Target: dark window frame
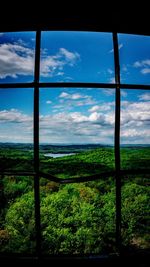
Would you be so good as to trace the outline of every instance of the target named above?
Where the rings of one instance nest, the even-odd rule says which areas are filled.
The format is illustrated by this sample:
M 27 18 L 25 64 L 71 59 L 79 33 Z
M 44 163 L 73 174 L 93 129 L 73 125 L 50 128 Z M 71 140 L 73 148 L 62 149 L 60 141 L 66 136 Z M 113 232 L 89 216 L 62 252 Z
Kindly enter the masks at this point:
M 27 175 L 34 176 L 34 189 L 35 211 L 36 242 L 36 256 L 38 259 L 42 257 L 41 248 L 41 233 L 40 210 L 40 187 L 39 182 L 41 176 L 50 180 L 63 184 L 83 182 L 97 180 L 99 179 L 99 175 L 93 175 L 89 177 L 82 177 L 78 178 L 78 182 L 76 179 L 60 179 L 48 174 L 41 172 L 39 166 L 39 88 L 64 88 L 62 87 L 71 88 L 100 88 L 98 89 L 106 88 L 110 88 L 115 89 L 115 131 L 114 138 L 115 160 L 115 170 L 111 172 L 100 173 L 105 177 L 112 175 L 115 177 L 116 183 L 116 243 L 117 251 L 116 256 L 121 255 L 122 251 L 121 236 L 121 178 L 128 174 L 150 174 L 150 169 L 125 170 L 121 170 L 120 163 L 120 101 L 121 103 L 120 94 L 121 89 L 137 90 L 135 89 L 146 90 L 150 90 L 150 85 L 128 84 L 122 84 L 120 80 L 120 66 L 119 57 L 118 36 L 119 32 L 112 32 L 114 55 L 115 82 L 114 84 L 107 83 L 71 82 L 51 82 L 40 82 L 40 58 L 41 36 L 41 29 L 36 31 L 35 58 L 34 81 L 29 83 L 6 83 L 0 84 L 0 89 L 4 89 L 27 88 L 34 88 L 34 119 L 33 124 L 34 128 L 33 133 L 34 139 L 33 143 L 34 147 L 34 172 L 0 172 L 0 175 Z M 73 258 L 71 255 L 71 259 Z

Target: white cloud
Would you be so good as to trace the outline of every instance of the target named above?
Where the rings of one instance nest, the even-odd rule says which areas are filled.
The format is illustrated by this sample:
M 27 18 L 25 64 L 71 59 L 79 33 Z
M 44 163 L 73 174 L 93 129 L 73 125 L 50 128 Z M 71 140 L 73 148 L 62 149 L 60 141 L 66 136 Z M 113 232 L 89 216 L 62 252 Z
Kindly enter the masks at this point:
M 11 110 L 1 110 L 0 113 L 0 141 L 3 142 L 33 142 L 33 117 L 22 112 L 18 110 L 14 109 L 9 109 Z
M 141 71 L 142 74 L 149 74 L 150 72 L 150 68 L 143 68 Z
M 96 104 L 96 101 L 92 99 L 93 98 L 89 96 L 88 98 L 78 101 L 75 103 L 73 104 L 75 105 L 79 107 L 79 106 L 90 105 Z M 71 102 L 70 104 L 72 104 Z
M 119 47 L 119 51 L 123 46 L 122 42 L 121 45 L 120 43 L 118 49 Z
M 141 95 L 139 95 L 139 100 L 150 101 L 150 93 L 145 93 Z
M 59 72 L 55 75 L 59 76 L 63 76 L 64 74 L 64 72 Z
M 85 112 L 72 112 L 67 110 L 62 112 L 52 113 L 45 115 L 40 114 L 40 142 L 62 143 L 87 143 L 96 142 L 113 144 L 114 136 L 114 125 L 115 121 L 114 106 L 114 102 L 102 103 L 95 105 Z M 139 95 L 139 101 L 135 102 L 127 101 L 121 101 L 121 143 L 150 143 L 150 104 L 149 95 L 147 92 Z M 16 109 L 12 109 L 8 110 L 0 110 L 0 141 L 17 141 L 27 142 L 32 141 L 33 135 L 33 117 Z M 64 104 L 60 107 L 63 108 Z
M 63 92 L 58 96 L 61 98 L 68 98 L 69 96 L 69 94 L 65 92 Z
M 150 101 L 144 102 L 143 101 L 137 102 L 122 101 L 121 120 L 121 137 L 122 143 L 142 143 L 140 144 L 146 143 L 150 143 Z M 146 94 L 140 95 L 138 99 L 143 100 L 143 98 L 148 98 L 147 93 Z
M 77 93 L 69 94 L 71 93 L 62 92 L 59 96 L 59 98 L 69 99 L 72 100 L 76 100 L 89 98 L 89 96 L 80 94 L 81 93 Z
M 94 112 L 89 115 L 87 113 L 86 115 L 80 112 L 63 112 L 61 113 L 53 114 L 41 117 L 40 122 L 40 142 L 47 142 L 80 143 L 102 142 L 109 143 L 113 143 L 113 135 L 114 133 L 112 125 L 108 122 L 108 118 L 102 113 Z
M 71 52 L 64 48 L 60 48 L 59 52 L 57 56 L 58 56 L 58 58 L 62 56 L 64 56 L 67 61 L 68 61 L 70 65 L 74 65 L 75 64 L 77 59 L 80 59 L 80 57 L 79 53 L 75 52 Z
M 51 100 L 47 100 L 46 103 L 47 104 L 52 104 L 52 101 Z
M 133 65 L 136 69 L 137 68 L 142 66 L 141 62 L 137 61 L 136 62 L 135 61 Z
M 83 115 L 79 112 L 74 112 L 70 114 L 70 118 L 73 122 L 78 123 L 88 122 L 88 120 L 89 120 L 87 116 Z
M 1 123 L 4 122 L 19 123 L 32 122 L 32 117 L 28 115 L 24 114 L 20 111 L 16 109 L 11 109 L 9 110 L 4 110 L 0 111 L 0 121 Z
M 143 60 L 134 62 L 133 66 L 137 68 L 142 67 L 150 66 L 150 59 L 147 59 Z
M 91 112 L 99 111 L 100 106 L 96 105 L 91 108 L 88 110 Z
M 60 48 L 58 52 L 54 55 L 50 55 L 46 54 L 49 53 L 46 51 L 41 59 L 41 68 L 40 66 L 41 71 L 41 75 L 45 77 L 62 76 L 64 75 L 63 68 L 64 70 L 64 67 L 68 65 L 68 66 L 73 67 L 77 62 L 80 58 L 80 55 L 76 52 L 71 52 L 64 48 Z
M 101 104 L 93 106 L 93 107 L 89 109 L 89 112 L 95 112 L 99 111 L 103 112 L 106 111 L 111 110 L 113 104 L 114 106 L 114 103 L 113 102 L 109 102 L 109 103 L 106 104 L 106 103 Z
M 76 94 L 72 94 L 71 98 L 72 97 L 71 99 L 73 100 L 76 100 L 88 98 L 88 96 L 86 95 L 82 95 L 78 93 L 74 93 Z
M 89 121 L 94 122 L 103 122 L 104 121 L 103 114 L 101 114 L 97 112 L 93 112 L 89 117 Z
M 143 74 L 149 74 L 150 72 L 150 59 L 147 59 L 143 60 L 134 62 L 133 67 L 138 68 L 142 69 L 139 71 Z
M 17 42 L 13 43 L 6 43 L 0 44 L 0 79 L 3 79 L 7 77 L 17 78 L 20 74 L 25 76 L 29 75 L 33 75 L 34 69 L 34 49 L 32 48 L 27 47 L 26 43 L 20 39 Z M 54 55 L 48 55 L 47 49 L 42 51 L 41 65 L 40 63 L 41 72 L 41 76 L 47 77 L 50 76 L 50 77 L 55 76 L 63 76 L 64 74 L 63 70 L 65 66 L 69 65 L 67 66 L 73 67 L 80 58 L 80 55 L 76 52 L 71 52 L 64 48 L 60 48 L 58 52 Z
M 138 137 L 142 134 L 140 132 L 135 129 L 128 129 L 128 131 L 124 130 L 121 132 L 121 136 L 124 137 Z
M 96 101 L 92 99 L 92 97 L 88 95 L 77 93 L 71 93 L 63 92 L 59 95 L 60 101 L 60 103 L 64 103 L 64 100 L 69 108 L 69 106 L 70 106 L 74 107 L 72 106 L 79 106 L 77 107 L 87 105 L 92 105 L 96 103 Z
M 33 75 L 34 67 L 34 53 L 33 49 L 31 49 L 19 44 L 15 44 L 7 43 L 5 44 L 1 44 L 0 47 L 0 79 L 5 78 L 8 76 L 15 78 L 19 75 Z
M 105 96 L 113 96 L 115 93 L 115 89 L 103 89 L 103 94 L 104 92 Z

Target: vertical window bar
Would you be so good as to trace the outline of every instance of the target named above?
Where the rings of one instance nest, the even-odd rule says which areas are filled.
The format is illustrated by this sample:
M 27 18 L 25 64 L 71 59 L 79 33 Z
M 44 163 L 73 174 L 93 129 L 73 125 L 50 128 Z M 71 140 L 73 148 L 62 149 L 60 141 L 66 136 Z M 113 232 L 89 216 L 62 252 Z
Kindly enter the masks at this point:
M 113 33 L 114 56 L 115 68 L 115 80 L 116 84 L 115 103 L 115 149 L 115 162 L 116 182 L 116 243 L 118 251 L 119 253 L 121 249 L 121 185 L 120 166 L 120 74 L 119 57 L 119 53 L 118 40 L 117 33 Z
M 36 38 L 35 57 L 35 61 L 34 80 L 35 84 L 34 91 L 34 168 L 35 172 L 34 179 L 34 186 L 35 206 L 35 219 L 36 237 L 36 250 L 37 256 L 39 256 L 41 251 L 41 235 L 40 216 L 40 199 L 39 180 L 39 86 L 40 66 L 40 50 L 41 32 L 37 30 L 36 34 Z

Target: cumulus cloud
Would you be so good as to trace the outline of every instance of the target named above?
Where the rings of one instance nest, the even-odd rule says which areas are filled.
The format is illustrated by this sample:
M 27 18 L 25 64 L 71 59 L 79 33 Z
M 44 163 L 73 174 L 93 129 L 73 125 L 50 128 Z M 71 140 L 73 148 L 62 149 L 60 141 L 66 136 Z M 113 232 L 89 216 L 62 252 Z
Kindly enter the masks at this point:
M 27 47 L 27 46 L 23 41 L 19 39 L 17 42 L 13 43 L 6 43 L 0 44 L 0 79 L 3 79 L 7 77 L 17 78 L 20 75 L 26 76 L 29 75 L 33 75 L 34 69 L 34 49 L 32 48 Z M 43 50 L 42 55 L 40 67 L 41 71 L 41 76 L 47 77 L 58 76 L 63 76 L 64 74 L 63 70 L 66 65 L 73 67 L 80 58 L 80 55 L 76 52 L 71 52 L 64 48 L 60 48 L 56 54 L 54 55 L 48 55 L 48 52 Z
M 16 109 L 11 109 L 9 110 L 1 110 L 0 113 L 0 141 L 3 142 L 33 142 L 33 117 L 30 115 L 25 114 L 22 112 Z
M 32 122 L 32 117 L 28 115 L 24 114 L 20 111 L 16 109 L 11 109 L 9 110 L 4 110 L 0 111 L 0 121 L 1 123 L 4 122 L 19 123 Z
M 132 121 L 136 122 L 145 121 L 147 120 L 150 121 L 150 101 L 147 101 L 146 105 L 145 102 L 127 102 L 126 100 L 126 102 L 123 109 L 122 108 L 121 117 L 121 121 L 124 126 L 125 126 L 125 124 Z
M 66 111 L 54 113 L 49 113 L 46 115 L 40 114 L 40 142 L 44 142 L 61 143 L 61 142 L 72 143 L 100 142 L 104 143 L 113 144 L 114 138 L 114 127 L 115 123 L 114 102 L 106 102 L 108 103 L 103 102 L 99 105 L 93 105 L 90 109 L 80 110 L 77 112 Z M 138 96 L 140 101 L 133 102 L 129 101 L 121 101 L 121 143 L 150 143 L 150 102 L 148 93 L 144 93 Z M 32 139 L 33 133 L 33 117 L 16 109 L 12 109 L 8 110 L 0 110 L 0 130 L 1 140 L 9 141 L 16 140 L 22 140 L 22 143 Z M 20 139 L 15 139 L 20 136 Z
M 113 132 L 114 134 L 113 128 L 110 122 L 107 117 L 103 113 L 97 112 L 93 112 L 90 114 L 84 114 L 81 112 L 69 112 L 71 113 L 63 112 L 55 114 L 40 117 L 40 139 L 42 143 L 45 139 L 50 142 L 69 142 L 73 143 L 100 142 L 106 142 L 106 138 L 108 143 L 113 143 Z
M 150 101 L 148 101 L 148 97 L 146 92 L 145 94 L 139 96 L 140 101 L 141 100 L 146 100 L 143 98 L 147 98 L 147 102 L 142 101 L 136 102 L 123 101 L 122 103 L 121 120 L 121 139 L 123 143 L 150 143 Z
M 34 67 L 34 53 L 33 49 L 28 48 L 20 44 L 12 43 L 14 44 L 9 43 L 5 43 L 0 45 L 0 79 L 5 78 L 8 76 L 15 78 L 19 75 L 33 75 Z
M 114 104 L 113 102 L 109 102 L 108 104 L 107 102 L 107 106 L 105 103 L 93 106 L 93 107 L 88 110 L 91 112 L 95 112 L 99 111 L 102 112 L 106 111 L 111 110 L 111 109 Z

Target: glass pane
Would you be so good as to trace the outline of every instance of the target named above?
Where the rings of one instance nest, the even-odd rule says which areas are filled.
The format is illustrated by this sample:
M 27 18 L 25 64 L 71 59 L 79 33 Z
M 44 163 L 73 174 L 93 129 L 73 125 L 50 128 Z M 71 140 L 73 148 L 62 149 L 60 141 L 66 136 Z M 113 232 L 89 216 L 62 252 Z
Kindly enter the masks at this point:
M 118 35 L 119 39 L 119 45 L 120 63 L 121 81 L 122 83 L 135 84 L 150 84 L 150 36 L 145 36 L 126 34 L 120 34 Z
M 0 167 L 0 171 L 10 171 L 14 170 L 19 171 L 28 171 L 33 170 L 33 89 L 0 89 L 0 163 L 1 161 Z
M 145 176 L 146 175 L 137 175 L 135 176 L 130 176 L 124 177 L 123 181 L 122 192 L 122 238 L 123 246 L 130 251 L 139 252 L 140 249 L 145 250 L 148 252 L 150 248 L 150 212 L 149 214 L 150 208 L 150 194 L 149 179 L 149 175 Z
M 114 83 L 114 61 L 113 50 L 112 33 L 81 32 L 63 32 L 58 31 L 56 32 L 53 31 L 49 32 L 42 32 L 41 47 L 41 64 L 40 81 L 48 82 L 103 82 Z
M 150 168 L 150 91 L 140 90 L 133 90 L 121 90 L 121 167 L 124 169 L 129 169 Z
M 35 252 L 35 231 L 34 210 L 34 202 L 33 181 L 33 177 L 21 176 L 23 177 L 15 176 L 2 176 L 1 174 L 0 179 L 0 252 L 7 253 L 25 253 L 27 254 Z
M 0 33 L 0 83 L 7 83 L 28 82 L 33 82 L 34 68 L 35 46 L 35 32 L 12 32 L 10 33 Z
M 58 184 L 42 178 L 40 182 L 41 198 L 41 216 L 42 238 L 42 252 L 45 254 L 51 254 L 55 255 L 62 254 L 82 254 L 80 255 L 89 254 L 102 254 L 115 252 L 115 185 L 113 176 L 96 181 L 85 183 L 78 183 L 63 185 Z
M 64 88 L 58 89 L 60 88 L 51 89 L 45 88 L 40 90 L 40 170 L 55 175 L 60 178 L 67 178 L 72 177 L 77 178 L 81 176 L 87 176 L 113 170 L 114 168 L 114 109 L 114 89 L 78 89 L 70 88 L 68 89 Z

